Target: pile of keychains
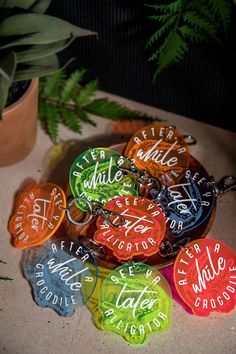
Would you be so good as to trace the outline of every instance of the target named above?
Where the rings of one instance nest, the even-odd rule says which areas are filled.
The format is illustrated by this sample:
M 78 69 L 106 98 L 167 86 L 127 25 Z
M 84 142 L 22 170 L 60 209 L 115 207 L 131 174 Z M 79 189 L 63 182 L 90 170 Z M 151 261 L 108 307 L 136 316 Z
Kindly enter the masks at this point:
M 57 185 L 50 183 L 38 184 L 34 183 L 29 185 L 17 195 L 14 210 L 9 222 L 9 228 L 14 246 L 23 249 L 22 264 L 23 273 L 31 285 L 35 302 L 40 306 L 52 308 L 61 316 L 71 316 L 79 306 L 86 305 L 92 313 L 94 322 L 99 329 L 119 334 L 130 343 L 143 344 L 152 333 L 166 331 L 172 322 L 172 297 L 184 306 L 188 312 L 201 316 L 208 316 L 212 311 L 229 312 L 234 309 L 236 300 L 236 258 L 232 250 L 222 242 L 212 238 L 205 238 L 213 222 L 218 196 L 229 190 L 236 190 L 236 179 L 228 176 L 221 179 L 218 183 L 208 174 L 204 168 L 189 152 L 188 137 L 181 135 L 174 126 L 148 125 L 134 134 L 121 153 L 114 149 L 106 147 L 97 147 L 85 151 L 76 158 L 70 168 L 68 192 L 64 191 Z

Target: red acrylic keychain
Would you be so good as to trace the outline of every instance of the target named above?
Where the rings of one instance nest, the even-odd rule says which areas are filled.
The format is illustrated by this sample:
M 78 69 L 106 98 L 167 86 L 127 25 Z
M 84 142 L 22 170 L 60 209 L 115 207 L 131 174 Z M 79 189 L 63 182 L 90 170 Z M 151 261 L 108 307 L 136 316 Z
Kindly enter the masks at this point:
M 174 267 L 174 280 L 177 291 L 186 304 L 192 309 L 193 313 L 199 316 L 208 316 L 212 311 L 228 313 L 234 309 L 236 302 L 236 256 L 230 248 L 222 242 L 211 238 L 198 239 L 189 243 L 185 249 L 181 250 L 176 259 Z
M 115 227 L 114 224 L 116 220 L 113 220 L 113 225 L 110 224 L 101 217 L 98 218 L 97 223 L 97 230 L 94 235 L 94 241 L 108 247 L 119 260 L 127 260 L 139 255 L 146 256 L 150 256 L 156 253 L 164 236 L 166 228 L 166 223 L 165 216 L 160 207 L 159 207 L 153 202 L 145 198 L 131 196 L 125 197 L 124 196 L 113 200 L 103 207 L 107 210 L 117 213 L 123 217 L 125 221 L 123 226 Z
M 35 185 L 20 193 L 16 199 L 14 210 L 9 223 L 9 231 L 12 236 L 12 242 L 17 248 L 24 249 L 28 247 L 36 246 L 48 240 L 56 231 L 60 225 L 65 215 L 66 199 L 64 192 L 60 187 L 52 183 L 38 184 L 35 183 Z

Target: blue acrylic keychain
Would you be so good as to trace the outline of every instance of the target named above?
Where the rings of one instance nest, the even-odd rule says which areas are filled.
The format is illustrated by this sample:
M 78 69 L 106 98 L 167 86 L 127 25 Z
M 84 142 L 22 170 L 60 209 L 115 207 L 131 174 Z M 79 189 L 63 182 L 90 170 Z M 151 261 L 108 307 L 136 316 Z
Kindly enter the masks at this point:
M 86 303 L 94 292 L 96 286 L 98 275 L 97 263 L 91 250 L 82 243 L 77 242 L 66 239 L 57 239 L 59 240 L 50 241 L 40 246 L 28 249 L 23 253 L 22 266 L 24 275 L 30 283 L 32 288 L 35 302 L 41 307 L 47 307 L 51 308 L 61 315 L 66 317 L 73 315 L 76 308 Z M 94 273 L 94 266 L 96 270 Z

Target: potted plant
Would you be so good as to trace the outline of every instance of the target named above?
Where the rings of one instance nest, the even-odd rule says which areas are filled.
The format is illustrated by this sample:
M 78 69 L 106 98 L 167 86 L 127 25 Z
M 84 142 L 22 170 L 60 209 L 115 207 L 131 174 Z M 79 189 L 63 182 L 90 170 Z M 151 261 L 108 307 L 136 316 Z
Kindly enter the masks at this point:
M 95 34 L 92 32 L 78 27 L 58 18 L 44 14 L 49 5 L 52 0 L 0 0 L 0 116 L 0 141 L 1 145 L 0 156 L 0 166 L 6 166 L 21 160 L 26 157 L 33 147 L 36 139 L 37 113 L 38 99 L 38 78 L 47 75 L 60 69 L 62 67 L 56 54 L 72 43 L 75 38 Z

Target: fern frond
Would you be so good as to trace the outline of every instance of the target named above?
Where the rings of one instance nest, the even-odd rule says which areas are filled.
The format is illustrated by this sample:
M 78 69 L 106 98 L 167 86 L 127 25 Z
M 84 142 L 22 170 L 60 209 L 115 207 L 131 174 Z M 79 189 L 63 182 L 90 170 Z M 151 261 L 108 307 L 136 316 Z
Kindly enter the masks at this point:
M 53 142 L 56 143 L 57 141 L 58 132 L 59 118 L 59 114 L 57 108 L 57 107 L 52 104 L 48 103 L 46 106 L 47 117 L 51 117 L 48 119 L 47 120 L 47 129 L 50 136 Z
M 176 0 L 176 1 L 166 4 L 145 4 L 145 6 L 152 8 L 157 11 L 161 12 L 162 13 L 167 13 L 171 14 L 175 13 L 180 10 L 182 9 L 183 5 L 183 1 L 181 0 Z
M 208 20 L 201 17 L 195 12 L 191 11 L 187 11 L 187 12 L 183 14 L 183 21 L 188 24 L 189 24 L 198 31 L 201 31 L 204 35 L 204 31 L 209 37 L 216 39 L 216 27 L 210 22 Z
M 193 42 L 201 42 L 206 40 L 206 39 L 202 33 L 197 31 L 186 25 L 184 25 L 180 27 L 179 30 L 183 38 L 191 40 Z
M 171 32 L 170 32 L 165 41 L 160 47 L 158 51 L 159 56 L 158 63 L 158 67 L 154 75 L 154 79 L 155 81 L 156 77 L 160 72 L 162 70 L 175 63 L 176 63 L 180 62 L 183 58 L 188 49 L 186 43 L 177 32 L 176 30 Z
M 84 87 L 80 92 L 78 96 L 76 97 L 76 101 L 79 106 L 82 106 L 88 104 L 91 100 L 98 88 L 98 80 L 93 80 L 84 86 Z
M 60 83 L 63 78 L 64 78 L 64 74 L 63 71 L 58 71 L 46 79 L 44 87 L 44 91 L 43 94 L 49 96 L 53 96 L 57 94 L 60 89 Z
M 81 133 L 81 126 L 79 123 L 78 118 L 75 112 L 75 111 L 65 107 L 60 107 L 60 113 L 61 121 L 70 129 L 75 132 L 80 133 Z
M 84 76 L 86 72 L 86 70 L 84 69 L 79 70 L 81 71 L 76 71 L 70 75 L 69 80 L 68 78 L 65 82 L 64 80 L 64 84 L 62 88 L 61 94 L 60 96 L 63 101 L 66 102 L 70 100 L 73 93 L 73 91 L 77 90 L 77 85 L 80 83 Z
M 161 28 L 158 29 L 149 39 L 146 45 L 146 48 L 149 47 L 163 35 L 175 22 L 177 18 L 177 15 L 170 17 Z
M 83 109 L 79 107 L 77 107 L 76 111 L 78 115 L 78 117 L 80 120 L 93 126 L 96 127 L 96 123 L 90 118 L 87 112 Z M 85 108 L 86 110 L 86 107 Z
M 65 79 L 62 74 L 55 76 L 55 73 L 49 76 L 47 80 L 42 80 L 42 89 L 40 92 L 40 105 L 39 114 L 40 120 L 44 128 L 50 136 L 53 142 L 56 143 L 58 134 L 58 127 L 59 123 L 62 123 L 72 130 L 78 133 L 81 133 L 81 122 L 87 123 L 93 126 L 97 124 L 90 118 L 90 114 L 93 114 L 102 117 L 115 120 L 120 119 L 142 119 L 148 122 L 160 119 L 148 116 L 147 114 L 131 110 L 126 107 L 106 98 L 102 99 L 92 99 L 98 87 L 98 81 L 94 80 L 90 82 L 82 88 L 80 83 L 86 71 L 83 69 L 70 75 L 69 79 Z M 51 87 L 46 89 L 43 87 L 47 86 L 51 79 L 53 83 Z M 63 90 L 54 90 L 54 87 L 58 84 L 60 88 L 63 87 Z M 53 93 L 53 95 L 48 95 L 48 93 Z
M 225 32 L 227 31 L 227 29 L 229 26 L 231 18 L 231 8 L 232 6 L 231 1 L 227 0 L 209 0 L 209 6 L 215 15 L 217 15 L 221 22 L 222 22 Z
M 10 281 L 14 280 L 14 279 L 7 276 L 0 275 L 0 280 L 6 281 Z
M 113 120 L 136 119 L 144 119 L 149 122 L 153 122 L 154 118 L 149 116 L 144 113 L 139 112 L 130 110 L 126 107 L 114 101 L 111 101 L 107 98 L 103 98 L 99 99 L 94 100 L 86 106 L 84 108 L 86 111 L 97 116 L 110 119 Z M 158 118 L 155 119 L 158 120 Z

